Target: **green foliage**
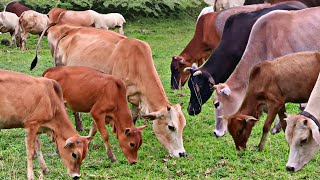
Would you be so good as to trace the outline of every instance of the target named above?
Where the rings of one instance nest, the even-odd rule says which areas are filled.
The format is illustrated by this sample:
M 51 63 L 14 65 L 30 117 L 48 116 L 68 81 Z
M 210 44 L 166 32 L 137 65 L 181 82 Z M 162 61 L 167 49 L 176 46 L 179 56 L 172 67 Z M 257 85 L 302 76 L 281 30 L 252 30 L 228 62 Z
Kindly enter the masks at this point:
M 92 9 L 98 12 L 102 13 L 119 12 L 127 18 L 131 18 L 143 16 L 146 17 L 152 17 L 175 16 L 180 16 L 186 14 L 190 14 L 194 15 L 200 12 L 203 5 L 201 0 L 21 0 L 21 2 L 32 9 L 42 13 L 47 13 L 51 8 L 55 7 L 59 7 L 72 10 L 83 10 Z M 0 2 L 3 5 L 7 3 L 7 0 Z

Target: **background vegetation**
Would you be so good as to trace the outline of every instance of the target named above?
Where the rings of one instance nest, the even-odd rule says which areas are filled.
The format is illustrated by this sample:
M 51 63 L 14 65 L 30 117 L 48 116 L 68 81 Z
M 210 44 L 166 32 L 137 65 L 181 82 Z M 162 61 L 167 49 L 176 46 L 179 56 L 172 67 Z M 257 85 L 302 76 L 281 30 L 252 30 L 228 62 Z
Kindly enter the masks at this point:
M 320 174 L 319 163 L 319 153 L 300 171 L 296 173 L 288 173 L 285 169 L 285 165 L 288 159 L 289 148 L 285 139 L 283 132 L 274 136 L 268 135 L 264 151 L 258 152 L 256 147 L 260 140 L 265 117 L 264 115 L 254 128 L 248 143 L 248 149 L 244 152 L 236 151 L 230 133 L 219 139 L 214 138 L 212 131 L 214 127 L 214 111 L 211 98 L 204 106 L 201 114 L 194 117 L 188 115 L 186 110 L 189 100 L 189 96 L 179 97 L 178 94 L 189 94 L 189 90 L 186 86 L 183 90 L 175 91 L 170 89 L 170 68 L 171 57 L 180 53 L 192 37 L 195 29 L 196 16 L 185 15 L 172 18 L 162 18 L 158 19 L 148 18 L 138 18 L 128 21 L 124 29 L 127 36 L 140 39 L 149 43 L 152 49 L 154 62 L 159 75 L 168 97 L 172 103 L 184 102 L 183 110 L 187 123 L 184 133 L 184 145 L 188 154 L 188 158 L 168 158 L 166 150 L 162 147 L 152 131 L 151 125 L 143 131 L 143 143 L 139 151 L 139 162 L 135 165 L 129 166 L 114 136 L 110 135 L 110 143 L 119 162 L 113 164 L 108 160 L 102 140 L 98 132 L 91 144 L 88 155 L 82 165 L 82 179 L 182 179 L 318 179 Z M 25 129 L 20 129 L 0 130 L 0 179 L 26 179 L 27 169 L 27 164 L 25 142 Z M 30 36 L 28 40 L 28 51 L 22 52 L 18 49 L 0 45 L 0 69 L 4 69 L 21 72 L 35 76 L 40 76 L 44 70 L 53 66 L 48 46 L 44 42 L 40 52 L 40 60 L 37 66 L 33 71 L 29 71 L 30 64 L 34 56 L 34 51 L 38 36 Z M 36 159 L 34 169 L 37 178 L 52 179 L 68 179 L 66 170 L 55 151 L 54 144 L 50 142 L 48 136 L 42 135 L 43 149 L 44 157 L 50 170 L 49 174 L 42 178 L 38 162 Z M 87 135 L 92 121 L 91 117 L 86 113 L 83 120 L 86 131 L 81 135 Z M 289 104 L 287 113 L 295 113 L 299 112 L 296 104 Z M 10 37 L 6 34 L 1 34 L 0 39 Z M 140 120 L 137 125 L 142 125 L 144 121 Z

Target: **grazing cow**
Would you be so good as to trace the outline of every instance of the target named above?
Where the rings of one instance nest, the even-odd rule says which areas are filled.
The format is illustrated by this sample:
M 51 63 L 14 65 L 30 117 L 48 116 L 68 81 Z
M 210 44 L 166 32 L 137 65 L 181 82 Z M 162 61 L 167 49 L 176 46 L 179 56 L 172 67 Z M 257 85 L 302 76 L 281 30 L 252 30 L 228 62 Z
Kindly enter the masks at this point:
M 286 168 L 288 171 L 295 172 L 299 171 L 303 166 L 307 164 L 320 148 L 320 136 L 319 131 L 320 127 L 319 125 L 320 113 L 319 109 L 320 89 L 320 75 L 319 73 L 317 81 L 312 91 L 310 96 L 306 107 L 304 111 L 298 115 L 289 115 L 286 120 L 287 124 L 286 130 L 285 132 L 286 138 L 290 147 L 289 159 L 286 165 Z
M 130 112 L 126 98 L 126 88 L 123 81 L 113 76 L 105 74 L 98 70 L 86 67 L 66 66 L 59 66 L 61 67 L 50 68 L 43 73 L 43 76 L 47 78 L 56 80 L 60 85 L 62 89 L 64 98 L 68 107 L 74 112 L 90 112 L 90 113 L 94 120 L 93 126 L 90 132 L 90 137 L 94 136 L 98 128 L 107 149 L 108 156 L 112 162 L 117 161 L 112 151 L 108 141 L 108 133 L 106 127 L 106 123 L 111 125 L 122 150 L 128 160 L 129 164 L 133 164 L 137 162 L 137 153 L 142 143 L 141 130 L 146 126 L 135 128 Z
M 263 111 L 267 112 L 267 118 L 263 128 L 263 134 L 258 147 L 260 151 L 263 150 L 267 135 L 277 113 L 284 113 L 285 102 L 302 103 L 306 103 L 316 82 L 320 69 L 320 53 L 316 52 L 303 52 L 287 55 L 271 61 L 265 61 L 258 64 L 251 69 L 248 86 L 243 102 L 237 112 L 229 117 L 222 115 L 223 120 L 228 122 L 228 129 L 234 140 L 237 150 L 241 149 L 246 149 L 246 144 L 250 135 L 252 128 L 261 115 Z M 282 126 L 285 130 L 286 125 L 285 121 L 282 121 Z
M 163 146 L 168 150 L 171 155 L 178 157 L 183 157 L 187 155 L 183 146 L 183 140 L 182 136 L 186 121 L 181 109 L 181 104 L 172 105 L 167 98 L 163 87 L 156 71 L 153 63 L 151 50 L 148 44 L 139 40 L 125 37 L 117 33 L 88 27 L 84 27 L 71 30 L 59 40 L 55 52 L 55 56 L 56 64 L 69 66 L 76 65 L 91 67 L 98 69 L 104 72 L 115 76 L 121 79 L 125 82 L 127 89 L 127 99 L 132 105 L 132 116 L 135 121 L 140 113 L 146 119 L 153 119 L 153 128 L 158 139 Z M 36 65 L 37 59 L 32 62 L 32 68 Z M 69 46 L 71 42 L 73 46 Z
M 247 82 L 249 78 L 249 73 L 254 65 L 262 61 L 274 59 L 281 56 L 297 52 L 308 51 L 320 51 L 320 38 L 318 38 L 317 34 L 320 30 L 320 17 L 315 15 L 320 12 L 320 7 L 315 7 L 297 11 L 274 11 L 262 17 L 257 21 L 252 29 L 248 43 L 248 44 L 240 62 L 237 67 L 229 78 L 226 83 L 215 86 L 216 90 L 214 97 L 216 123 L 214 132 L 217 137 L 223 136 L 227 131 L 227 122 L 218 117 L 221 115 L 229 116 L 235 113 L 239 108 L 244 98 L 247 87 Z M 280 115 L 280 119 L 283 121 L 284 115 Z M 277 21 L 273 20 L 277 17 Z
M 19 20 L 18 16 L 16 14 L 9 12 L 0 12 L 0 32 L 5 33 L 9 32 L 11 36 L 10 47 L 11 47 L 13 43 L 16 39 L 19 31 L 19 23 L 18 25 Z
M 202 65 L 219 43 L 223 30 L 227 18 L 234 14 L 242 12 L 250 12 L 254 11 L 270 6 L 270 4 L 263 4 L 259 5 L 255 5 L 231 8 L 227 10 L 219 12 L 215 12 L 206 14 L 200 17 L 199 21 L 197 23 L 195 33 L 193 37 L 184 50 L 177 56 L 172 57 L 171 68 L 171 89 L 178 89 L 185 84 L 188 79 L 190 73 L 182 71 L 187 67 L 191 67 L 194 62 L 198 65 Z
M 20 46 L 23 51 L 27 49 L 26 46 L 26 41 L 29 33 L 36 35 L 40 35 L 46 28 L 48 25 L 49 20 L 47 16 L 48 15 L 42 14 L 32 10 L 29 10 L 22 13 L 19 19 L 19 25 L 21 29 L 21 46 Z
M 261 10 L 249 13 L 242 13 L 231 16 L 226 22 L 223 34 L 221 41 L 217 47 L 213 52 L 208 61 L 200 68 L 194 67 L 189 69 L 192 75 L 188 81 L 188 85 L 190 89 L 191 94 L 188 109 L 188 113 L 191 115 L 198 115 L 201 111 L 201 107 L 211 96 L 214 90 L 213 85 L 216 84 L 225 82 L 231 74 L 236 67 L 242 56 L 246 48 L 251 30 L 256 21 L 262 16 L 272 11 L 280 9 L 287 10 L 296 10 L 301 9 L 306 7 L 305 5 L 299 2 L 290 2 L 276 5 L 274 5 L 268 8 L 262 9 Z
M 29 10 L 31 9 L 27 7 L 19 3 L 19 2 L 14 1 L 9 3 L 8 3 L 5 8 L 5 11 L 13 13 L 15 13 L 19 18 L 21 14 L 25 11 Z
M 0 80 L 1 84 L 0 89 L 0 129 L 25 128 L 27 135 L 26 139 L 28 170 L 28 180 L 34 179 L 33 164 L 33 158 L 36 152 L 39 160 L 40 166 L 44 173 L 48 173 L 48 169 L 44 161 L 40 148 L 40 140 L 37 134 L 44 131 L 51 133 L 53 135 L 58 151 L 63 163 L 68 168 L 68 173 L 72 178 L 77 179 L 80 177 L 80 166 L 88 151 L 88 137 L 79 136 L 73 127 L 64 106 L 62 92 L 61 88 L 56 81 L 45 78 L 37 78 L 23 74 L 4 70 L 0 70 Z
M 258 4 L 267 2 L 272 4 L 282 2 L 287 1 L 289 0 L 245 0 L 244 6 L 245 5 L 247 5 Z M 318 0 L 296 0 L 301 2 L 303 3 L 309 7 L 313 7 L 320 6 L 320 1 Z

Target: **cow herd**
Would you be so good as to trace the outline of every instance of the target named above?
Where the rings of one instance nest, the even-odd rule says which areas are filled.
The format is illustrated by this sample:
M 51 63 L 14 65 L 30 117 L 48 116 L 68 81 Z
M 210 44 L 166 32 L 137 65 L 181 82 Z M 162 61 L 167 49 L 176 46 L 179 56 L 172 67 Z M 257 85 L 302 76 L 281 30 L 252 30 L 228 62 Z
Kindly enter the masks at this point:
M 54 8 L 46 14 L 38 13 L 14 1 L 6 6 L 6 11 L 0 13 L 0 32 L 10 32 L 12 37 L 10 47 L 15 42 L 22 50 L 26 50 L 26 42 L 28 33 L 40 35 L 36 50 L 36 55 L 31 64 L 31 70 L 36 67 L 41 43 L 46 35 L 48 42 L 54 67 L 46 70 L 41 77 L 35 77 L 16 72 L 0 70 L 0 129 L 25 128 L 27 133 L 27 147 L 28 179 L 34 179 L 33 164 L 33 157 L 37 155 L 42 171 L 47 174 L 48 168 L 41 153 L 39 133 L 45 132 L 51 137 L 63 162 L 72 178 L 76 179 L 80 178 L 80 166 L 88 151 L 88 145 L 98 130 L 101 135 L 111 162 L 117 161 L 108 141 L 109 137 L 106 124 L 110 125 L 129 164 L 138 163 L 138 151 L 142 143 L 142 131 L 146 126 L 135 127 L 138 117 L 151 120 L 154 133 L 161 144 L 171 156 L 178 157 L 188 156 L 183 144 L 183 130 L 187 123 L 181 108 L 184 103 L 172 104 L 167 97 L 153 62 L 151 48 L 146 42 L 124 36 L 123 25 L 126 21 L 120 13 L 101 14 L 92 10 L 76 11 Z M 318 34 L 320 30 L 320 7 L 309 6 L 320 6 L 320 2 L 289 1 L 271 4 L 245 0 L 248 5 L 235 7 L 221 11 L 211 12 L 212 7 L 201 12 L 197 22 L 194 36 L 179 56 L 173 56 L 171 64 L 171 89 L 178 89 L 187 83 L 190 90 L 190 100 L 187 108 L 189 115 L 196 115 L 202 112 L 202 106 L 214 93 L 215 121 L 214 135 L 219 138 L 230 132 L 237 150 L 245 150 L 251 131 L 263 112 L 267 112 L 267 118 L 263 128 L 263 133 L 258 149 L 263 150 L 267 135 L 277 114 L 280 119 L 280 127 L 284 130 L 290 149 L 290 154 L 286 169 L 292 172 L 299 171 L 313 157 L 320 147 L 320 112 L 318 106 L 320 82 L 319 74 L 320 70 L 320 40 Z M 83 131 L 80 112 L 90 113 L 93 119 L 91 130 L 88 136 L 80 136 L 77 131 Z M 285 106 L 286 102 L 301 103 L 309 102 L 303 112 L 297 115 L 285 115 Z M 76 120 L 76 131 L 73 127 L 65 108 L 72 110 Z M 107 29 L 119 28 L 118 33 Z M 14 94 L 18 88 L 22 93 L 18 95 Z M 131 103 L 131 112 L 127 104 Z

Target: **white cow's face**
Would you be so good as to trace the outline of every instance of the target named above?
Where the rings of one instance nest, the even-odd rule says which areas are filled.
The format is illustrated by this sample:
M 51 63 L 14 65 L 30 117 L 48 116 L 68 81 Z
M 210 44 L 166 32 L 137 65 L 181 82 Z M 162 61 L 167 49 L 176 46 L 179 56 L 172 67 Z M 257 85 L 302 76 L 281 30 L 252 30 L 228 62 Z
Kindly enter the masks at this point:
M 288 161 L 286 165 L 286 168 L 288 171 L 295 172 L 299 171 L 304 165 L 308 163 L 320 148 L 319 144 L 320 140 L 319 128 L 312 120 L 301 115 L 289 115 L 287 119 L 287 125 L 285 135 L 290 147 L 290 152 Z
M 150 113 L 144 116 L 144 118 L 155 120 L 153 122 L 153 128 L 156 135 L 161 144 L 167 149 L 170 155 L 177 157 L 183 157 L 187 155 L 183 145 L 183 130 L 186 124 L 186 121 L 184 116 L 181 110 L 181 105 L 179 104 L 175 104 L 177 105 L 170 106 L 166 108 L 164 108 L 158 111 Z

